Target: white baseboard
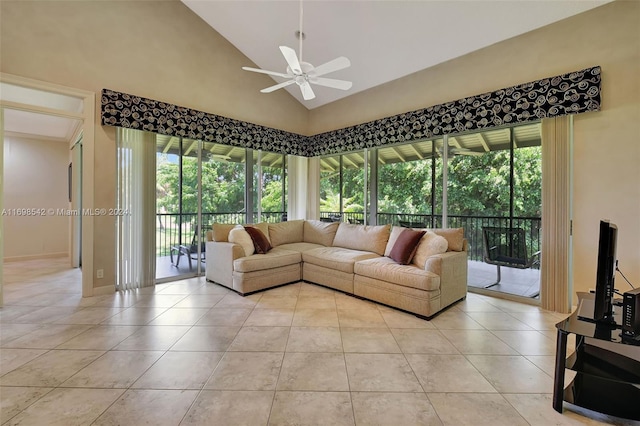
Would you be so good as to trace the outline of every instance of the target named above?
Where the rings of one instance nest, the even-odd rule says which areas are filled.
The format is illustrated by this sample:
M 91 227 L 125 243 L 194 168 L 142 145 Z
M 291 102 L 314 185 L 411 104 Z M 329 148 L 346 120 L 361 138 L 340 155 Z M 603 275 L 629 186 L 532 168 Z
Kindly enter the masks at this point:
M 103 286 L 99 287 L 94 287 L 93 290 L 93 296 L 98 296 L 109 295 L 115 293 L 115 286 Z

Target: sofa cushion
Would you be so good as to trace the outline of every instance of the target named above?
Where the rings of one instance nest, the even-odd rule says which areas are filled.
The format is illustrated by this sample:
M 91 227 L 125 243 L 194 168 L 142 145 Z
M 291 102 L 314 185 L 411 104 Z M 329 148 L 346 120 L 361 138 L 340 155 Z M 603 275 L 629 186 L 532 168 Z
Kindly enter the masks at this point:
M 333 247 L 341 247 L 349 249 L 373 252 L 379 255 L 383 255 L 390 235 L 390 225 L 371 226 L 343 223 L 340 223 L 333 242 Z
M 425 268 L 425 264 L 428 258 L 434 255 L 444 253 L 448 250 L 448 241 L 443 237 L 431 231 L 427 231 L 421 239 L 413 258 L 412 263 L 421 268 Z
M 463 251 L 464 243 L 464 228 L 446 228 L 444 229 L 433 229 L 432 231 L 446 239 L 448 243 L 448 251 Z
M 357 275 L 365 276 L 371 278 L 384 281 L 402 286 L 415 288 L 421 290 L 429 291 L 438 290 L 440 287 L 440 277 L 433 273 L 417 267 L 414 265 L 399 265 L 393 260 L 387 257 L 377 258 L 359 261 L 354 265 L 354 270 Z
M 279 248 L 275 248 L 264 254 L 254 254 L 254 255 L 234 260 L 233 264 L 234 268 L 234 272 L 249 272 L 266 270 L 294 264 L 300 263 L 301 259 L 300 253 L 294 251 L 286 250 Z
M 245 228 L 252 240 L 255 248 L 255 253 L 264 254 L 273 248 L 264 234 L 261 230 L 255 227 L 247 225 Z
M 229 233 L 229 242 L 234 243 L 240 245 L 243 249 L 246 256 L 251 256 L 255 251 L 254 245 L 252 240 L 249 234 L 242 225 L 236 225 Z
M 312 264 L 347 273 L 354 273 L 354 263 L 361 260 L 379 257 L 378 255 L 367 251 L 361 251 L 348 249 L 337 247 L 322 247 L 302 252 L 302 258 L 303 262 Z
M 323 222 L 315 220 L 308 220 L 304 222 L 304 233 L 303 231 L 304 242 L 319 244 L 325 246 L 331 246 L 338 228 L 340 222 Z
M 410 263 L 415 254 L 421 239 L 426 231 L 417 231 L 410 229 L 404 229 L 398 237 L 388 257 L 394 260 L 401 265 L 406 265 Z
M 227 242 L 229 241 L 228 237 L 230 232 L 236 225 L 234 224 L 212 223 L 212 241 L 221 242 Z
M 284 244 L 304 241 L 303 236 L 304 224 L 304 220 L 293 220 L 273 224 L 269 224 L 269 232 L 271 244 L 274 247 Z

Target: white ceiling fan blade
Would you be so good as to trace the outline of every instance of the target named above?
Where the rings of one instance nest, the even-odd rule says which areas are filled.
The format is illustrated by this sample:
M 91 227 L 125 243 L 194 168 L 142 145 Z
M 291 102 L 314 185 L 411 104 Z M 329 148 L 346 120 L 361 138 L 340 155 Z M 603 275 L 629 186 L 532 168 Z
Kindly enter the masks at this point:
M 349 59 L 345 57 L 339 57 L 335 59 L 318 66 L 312 71 L 315 76 L 319 76 L 334 72 L 345 68 L 349 67 L 351 64 Z
M 315 95 L 309 83 L 309 82 L 306 81 L 300 85 L 300 87 L 303 97 L 304 100 L 310 100 L 315 98 Z
M 269 93 L 279 89 L 290 85 L 295 83 L 295 80 L 288 80 L 288 81 L 271 86 L 264 89 L 260 90 L 261 93 Z
M 294 74 L 302 74 L 302 69 L 296 54 L 295 50 L 286 46 L 279 46 L 280 49 L 287 63 Z
M 454 151 L 454 153 L 459 155 L 474 156 L 482 156 L 483 154 L 484 153 L 473 151 Z
M 324 78 L 313 78 L 309 81 L 313 84 L 319 85 L 342 90 L 349 90 L 352 86 L 352 82 L 343 80 L 332 79 Z
M 282 73 L 271 71 L 254 68 L 248 67 L 242 67 L 243 70 L 249 71 L 266 74 L 285 78 L 290 78 L 293 76 L 283 73 Z

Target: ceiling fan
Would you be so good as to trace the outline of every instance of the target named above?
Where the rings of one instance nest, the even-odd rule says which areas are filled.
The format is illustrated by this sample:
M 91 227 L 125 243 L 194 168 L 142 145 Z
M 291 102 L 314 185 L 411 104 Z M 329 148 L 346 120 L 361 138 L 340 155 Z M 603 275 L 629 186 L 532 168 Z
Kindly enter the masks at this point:
M 287 78 L 287 81 L 262 89 L 260 93 L 269 93 L 296 83 L 300 88 L 304 100 L 310 100 L 315 98 L 315 94 L 311 88 L 311 84 L 343 90 L 349 90 L 352 86 L 352 82 L 348 81 L 321 77 L 321 76 L 349 67 L 351 64 L 347 57 L 339 57 L 316 67 L 309 63 L 302 60 L 302 42 L 306 35 L 302 31 L 302 0 L 300 3 L 300 30 L 295 32 L 299 40 L 299 59 L 296 54 L 295 50 L 286 46 L 279 46 L 287 64 L 286 73 L 271 71 L 248 67 L 242 67 L 243 70 L 266 74 L 278 77 Z

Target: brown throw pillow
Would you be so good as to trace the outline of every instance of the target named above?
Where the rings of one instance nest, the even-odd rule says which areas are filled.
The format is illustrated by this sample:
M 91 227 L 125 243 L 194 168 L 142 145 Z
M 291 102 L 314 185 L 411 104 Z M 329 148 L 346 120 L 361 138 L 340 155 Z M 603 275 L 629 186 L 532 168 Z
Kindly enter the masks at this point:
M 253 242 L 256 253 L 260 254 L 264 254 L 273 248 L 264 234 L 260 229 L 250 226 L 245 226 L 245 229 L 251 238 Z
M 425 233 L 425 231 L 415 231 L 411 229 L 405 229 L 400 233 L 389 255 L 389 257 L 398 263 L 404 265 L 410 264 L 417 249 L 418 244 Z

